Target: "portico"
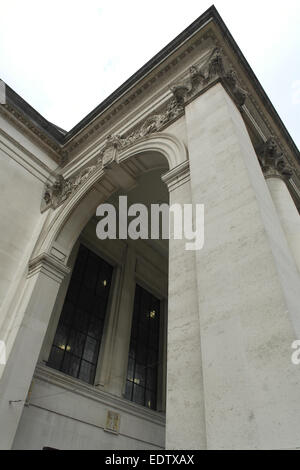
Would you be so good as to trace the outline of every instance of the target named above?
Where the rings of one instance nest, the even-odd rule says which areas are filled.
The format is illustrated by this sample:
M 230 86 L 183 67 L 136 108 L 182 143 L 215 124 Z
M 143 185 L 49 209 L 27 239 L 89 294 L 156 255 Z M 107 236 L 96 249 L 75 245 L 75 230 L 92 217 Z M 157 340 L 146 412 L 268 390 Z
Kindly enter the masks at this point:
M 17 100 L 12 91 L 7 106 L 0 110 L 7 159 L 22 139 L 21 155 L 28 165 L 20 170 L 20 157 L 4 168 L 11 178 L 16 177 L 30 205 L 24 239 L 17 222 L 18 204 L 6 185 L 6 203 L 0 209 L 9 219 L 3 257 L 2 310 L 0 318 L 0 339 L 6 342 L 8 361 L 1 369 L 0 388 L 0 448 L 125 449 L 293 449 L 298 447 L 300 371 L 290 360 L 292 341 L 300 338 L 299 207 L 300 171 L 298 153 L 279 119 L 232 38 L 224 40 L 224 24 L 215 9 L 211 8 L 105 103 L 95 110 L 70 132 L 59 136 L 57 130 L 37 125 L 35 114 L 22 103 L 17 117 Z M 119 195 L 127 195 L 130 203 L 159 204 L 204 204 L 204 247 L 199 251 L 186 250 L 187 239 L 176 239 L 171 231 L 170 240 L 99 240 L 96 235 L 97 208 L 102 202 L 116 205 Z M 97 303 L 97 314 L 81 301 L 82 285 Z M 79 346 L 70 340 L 73 330 L 95 349 Z M 68 301 L 72 304 L 71 320 L 64 320 Z M 96 266 L 94 276 L 87 260 Z M 18 127 L 21 117 L 29 123 Z M 77 307 L 83 311 L 78 324 Z M 91 329 L 92 319 L 98 324 Z M 83 327 L 85 317 L 89 327 Z

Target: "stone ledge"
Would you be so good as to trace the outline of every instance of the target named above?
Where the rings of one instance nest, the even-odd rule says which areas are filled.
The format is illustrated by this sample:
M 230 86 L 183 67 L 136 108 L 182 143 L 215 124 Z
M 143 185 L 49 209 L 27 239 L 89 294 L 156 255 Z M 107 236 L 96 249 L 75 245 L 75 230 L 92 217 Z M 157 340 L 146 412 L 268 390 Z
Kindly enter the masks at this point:
M 132 415 L 141 419 L 146 420 L 160 426 L 165 426 L 165 415 L 161 413 L 153 411 L 135 404 L 123 398 L 112 395 L 91 385 L 85 383 L 79 380 L 62 373 L 40 363 L 38 363 L 34 374 L 34 378 L 65 389 L 88 399 L 96 401 L 104 405 Z M 34 396 L 32 399 L 34 405 Z

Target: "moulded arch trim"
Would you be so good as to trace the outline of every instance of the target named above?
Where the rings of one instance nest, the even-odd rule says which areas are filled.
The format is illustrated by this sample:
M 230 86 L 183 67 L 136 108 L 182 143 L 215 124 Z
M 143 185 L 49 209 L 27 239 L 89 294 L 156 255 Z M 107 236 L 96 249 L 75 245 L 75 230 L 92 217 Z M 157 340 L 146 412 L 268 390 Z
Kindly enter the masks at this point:
M 188 159 L 187 150 L 183 142 L 173 135 L 166 133 L 156 133 L 146 137 L 143 140 L 139 141 L 121 152 L 118 157 L 118 162 L 124 161 L 132 157 L 142 153 L 151 151 L 160 153 L 168 160 L 169 170 L 171 170 Z
M 176 137 L 167 133 L 156 133 L 148 136 L 127 148 L 120 151 L 117 157 L 117 163 L 121 163 L 135 156 L 136 158 L 146 152 L 154 152 L 159 153 L 165 157 L 169 166 L 170 171 L 188 159 L 188 155 L 187 150 L 183 142 Z M 50 253 L 52 247 L 55 247 L 55 241 L 61 233 L 74 211 L 87 195 L 95 184 L 103 177 L 105 173 L 103 169 L 99 168 L 63 205 L 56 210 L 52 220 L 47 228 L 47 233 L 42 232 L 41 238 L 37 244 L 32 256 L 32 258 L 37 256 L 42 253 Z M 65 263 L 72 249 L 71 246 L 67 253 L 65 253 Z M 74 236 L 77 240 L 79 233 Z

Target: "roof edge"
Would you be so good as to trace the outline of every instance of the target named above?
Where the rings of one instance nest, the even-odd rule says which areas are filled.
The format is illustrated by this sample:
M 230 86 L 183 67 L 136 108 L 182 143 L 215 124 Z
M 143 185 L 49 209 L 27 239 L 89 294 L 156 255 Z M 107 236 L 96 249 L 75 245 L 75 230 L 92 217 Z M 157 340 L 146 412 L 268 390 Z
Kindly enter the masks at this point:
M 112 93 L 89 113 L 71 129 L 69 131 L 65 131 L 46 119 L 13 90 L 6 84 L 6 92 L 7 104 L 15 108 L 22 113 L 38 127 L 42 131 L 55 141 L 55 143 L 61 146 L 65 145 L 94 119 L 101 113 L 108 108 L 118 99 L 140 80 L 144 78 L 145 76 L 179 47 L 201 29 L 209 20 L 214 19 L 221 31 L 224 39 L 230 46 L 239 58 L 241 63 L 253 84 L 258 95 L 272 118 L 277 124 L 280 130 L 287 141 L 291 149 L 295 154 L 296 158 L 300 161 L 300 155 L 297 147 L 287 129 L 256 76 L 214 5 L 213 5 L 200 16 L 182 32 L 169 43 L 159 52 Z

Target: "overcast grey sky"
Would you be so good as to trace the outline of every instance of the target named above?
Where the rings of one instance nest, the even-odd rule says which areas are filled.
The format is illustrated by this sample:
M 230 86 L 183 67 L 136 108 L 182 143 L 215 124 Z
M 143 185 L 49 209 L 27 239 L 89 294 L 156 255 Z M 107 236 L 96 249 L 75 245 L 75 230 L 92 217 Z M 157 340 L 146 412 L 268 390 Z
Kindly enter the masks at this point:
M 174 0 L 128 1 L 114 0 L 53 0 L 49 2 L 38 0 L 1 0 L 0 51 L 0 77 L 46 118 L 67 130 L 71 128 L 208 8 L 213 1 L 199 0 L 188 0 L 184 2 Z M 267 0 L 215 0 L 215 5 L 268 95 L 298 147 L 300 147 L 300 0 L 286 0 L 278 2 Z

